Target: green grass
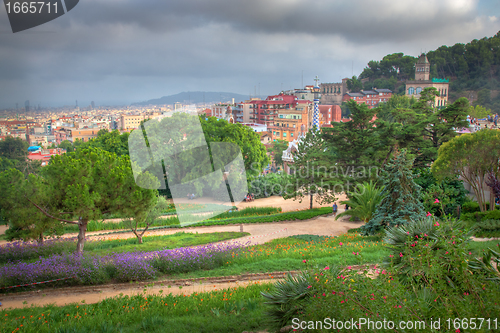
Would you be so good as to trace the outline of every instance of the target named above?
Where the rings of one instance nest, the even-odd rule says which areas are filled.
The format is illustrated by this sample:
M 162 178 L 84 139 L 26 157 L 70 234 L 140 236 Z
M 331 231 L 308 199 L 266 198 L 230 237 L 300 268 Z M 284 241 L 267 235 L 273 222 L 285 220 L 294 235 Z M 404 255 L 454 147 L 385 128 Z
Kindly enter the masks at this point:
M 164 332 L 186 333 L 201 332 L 211 333 L 215 332 L 240 333 L 244 331 L 256 331 L 266 329 L 265 323 L 262 319 L 264 315 L 264 300 L 259 294 L 263 291 L 269 291 L 272 284 L 253 284 L 245 288 L 241 287 L 196 294 L 187 297 L 169 295 L 167 286 L 161 295 L 141 295 L 110 298 L 95 304 L 73 304 L 61 307 L 51 306 L 9 310 L 1 309 L 0 314 L 0 332 L 12 332 L 19 328 L 23 332 L 34 332 L 38 333 L 53 332 L 59 333 L 64 332 Z
M 481 255 L 483 250 L 490 248 L 498 252 L 500 251 L 500 248 L 498 244 L 500 244 L 500 240 L 494 240 L 490 241 L 483 241 L 485 242 L 477 241 L 471 241 L 469 244 L 469 248 L 472 253 L 477 256 Z
M 243 232 L 225 232 L 203 233 L 194 233 L 178 232 L 172 235 L 154 236 L 148 236 L 143 238 L 143 244 L 139 244 L 136 238 L 89 242 L 85 246 L 85 252 L 91 252 L 92 254 L 105 255 L 111 253 L 133 252 L 144 251 L 156 251 L 162 249 L 169 249 L 192 246 L 211 243 L 221 241 L 238 238 L 250 235 L 249 233 Z
M 322 267 L 334 265 L 348 266 L 369 263 L 381 263 L 385 257 L 391 253 L 379 237 L 375 236 L 364 237 L 357 235 L 345 234 L 338 237 L 328 237 L 309 235 L 292 236 L 287 238 L 276 239 L 264 244 L 252 246 L 248 248 L 240 254 L 235 256 L 223 266 L 209 271 L 197 271 L 169 276 L 169 278 L 195 278 L 234 275 L 249 273 L 263 273 L 279 271 L 302 270 L 317 266 Z M 318 241 L 309 241 L 305 239 L 318 239 Z

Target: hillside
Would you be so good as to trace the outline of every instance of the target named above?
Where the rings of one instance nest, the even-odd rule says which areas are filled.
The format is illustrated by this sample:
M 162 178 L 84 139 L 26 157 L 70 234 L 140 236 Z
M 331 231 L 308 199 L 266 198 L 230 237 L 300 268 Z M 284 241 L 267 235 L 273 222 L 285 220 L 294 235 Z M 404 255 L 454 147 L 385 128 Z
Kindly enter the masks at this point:
M 146 101 L 132 104 L 133 105 L 158 105 L 180 103 L 191 103 L 189 104 L 204 103 L 211 104 L 215 103 L 231 101 L 234 97 L 235 102 L 245 101 L 243 100 L 249 99 L 249 95 L 243 95 L 234 93 L 224 92 L 203 92 L 198 91 L 194 92 L 184 92 L 159 98 Z
M 450 100 L 453 101 L 463 96 L 473 100 L 473 104 L 479 104 L 496 111 L 500 110 L 500 31 L 495 36 L 476 39 L 466 44 L 458 43 L 449 47 L 444 45 L 426 54 L 431 66 L 431 78 L 445 78 L 450 79 Z M 402 53 L 387 54 L 381 61 L 370 61 L 358 78 L 354 77 L 349 85 L 369 90 L 373 87 L 390 89 L 404 95 L 404 80 L 414 79 L 415 71 L 414 65 L 418 57 L 409 56 Z

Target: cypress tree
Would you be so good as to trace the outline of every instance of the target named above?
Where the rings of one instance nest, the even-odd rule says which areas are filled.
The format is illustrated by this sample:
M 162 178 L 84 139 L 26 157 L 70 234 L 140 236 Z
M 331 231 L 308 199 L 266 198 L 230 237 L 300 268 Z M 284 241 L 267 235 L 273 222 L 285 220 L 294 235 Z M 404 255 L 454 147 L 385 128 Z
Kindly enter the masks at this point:
M 415 183 L 413 179 L 412 169 L 413 159 L 408 159 L 406 150 L 403 150 L 398 154 L 388 163 L 387 163 L 382 171 L 382 180 L 385 187 L 385 195 L 370 221 L 361 228 L 366 233 L 373 233 L 381 229 L 390 226 L 405 225 L 426 216 L 423 205 L 420 201 L 420 186 Z

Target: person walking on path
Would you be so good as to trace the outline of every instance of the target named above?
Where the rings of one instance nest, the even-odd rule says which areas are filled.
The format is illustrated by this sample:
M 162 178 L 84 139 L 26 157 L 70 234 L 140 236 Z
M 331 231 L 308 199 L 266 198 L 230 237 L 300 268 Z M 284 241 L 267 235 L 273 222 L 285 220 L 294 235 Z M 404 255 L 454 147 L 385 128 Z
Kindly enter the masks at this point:
M 338 209 L 338 207 L 335 201 L 332 207 L 332 209 L 334 217 L 336 217 Z
M 493 120 L 495 127 L 497 127 L 498 118 L 498 114 L 499 113 L 495 114 L 495 116 Z

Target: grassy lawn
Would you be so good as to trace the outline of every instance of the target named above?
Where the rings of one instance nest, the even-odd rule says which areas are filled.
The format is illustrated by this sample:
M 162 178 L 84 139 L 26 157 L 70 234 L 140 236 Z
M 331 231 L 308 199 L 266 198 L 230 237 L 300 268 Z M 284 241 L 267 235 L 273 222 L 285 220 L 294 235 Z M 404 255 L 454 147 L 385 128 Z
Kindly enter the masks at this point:
M 163 295 L 145 296 L 144 295 L 116 297 L 94 304 L 73 304 L 61 307 L 51 306 L 9 310 L 0 310 L 0 332 L 7 332 L 18 331 L 39 333 L 50 332 L 171 332 L 181 333 L 202 332 L 211 333 L 215 332 L 240 333 L 244 331 L 257 331 L 267 328 L 263 319 L 264 311 L 264 300 L 260 295 L 260 291 L 267 291 L 271 288 L 271 284 L 260 284 L 256 283 L 247 287 L 241 287 L 184 296 Z
M 162 249 L 170 249 L 193 246 L 238 238 L 250 235 L 248 232 L 225 232 L 203 233 L 194 233 L 178 232 L 172 235 L 152 236 L 143 237 L 143 244 L 138 244 L 137 239 L 135 238 L 88 242 L 85 246 L 85 251 L 93 254 L 104 255 L 112 253 L 146 251 L 144 252 L 154 251 Z
M 265 244 L 252 246 L 245 249 L 241 254 L 236 254 L 222 266 L 208 271 L 196 271 L 168 276 L 170 278 L 191 278 L 234 275 L 249 273 L 261 273 L 279 271 L 300 270 L 318 267 L 337 265 L 345 266 L 369 263 L 381 263 L 384 257 L 389 255 L 389 251 L 379 237 L 375 236 L 364 237 L 354 234 L 345 234 L 338 237 L 322 237 L 307 235 L 294 236 L 286 238 L 275 239 Z

